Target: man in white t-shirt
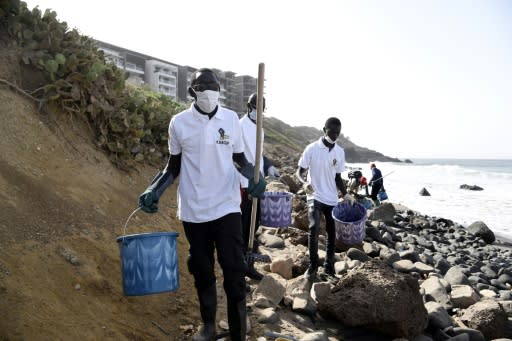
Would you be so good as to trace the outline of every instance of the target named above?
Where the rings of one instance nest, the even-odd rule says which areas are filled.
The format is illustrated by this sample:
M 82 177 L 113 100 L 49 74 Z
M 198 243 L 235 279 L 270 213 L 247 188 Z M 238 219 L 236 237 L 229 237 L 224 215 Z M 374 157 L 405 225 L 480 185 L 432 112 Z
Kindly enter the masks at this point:
M 256 144 L 256 122 L 257 94 L 254 93 L 249 96 L 247 104 L 247 114 L 240 118 L 240 123 L 242 131 L 242 139 L 244 147 L 244 154 L 249 162 L 255 164 Z M 248 181 L 246 177 L 241 176 L 241 189 L 242 200 L 241 204 L 242 218 L 242 225 L 244 240 L 244 245 L 246 253 L 257 252 L 258 247 L 255 239 L 253 245 L 253 250 L 248 250 L 248 246 L 250 230 L 252 207 L 252 198 L 248 192 Z M 260 161 L 260 171 L 266 175 L 275 178 L 279 178 L 279 171 L 273 165 L 271 161 L 262 155 Z M 264 276 L 254 268 L 254 261 L 250 259 L 246 276 L 255 280 L 261 280 Z M 255 234 L 259 224 L 260 208 L 258 200 L 258 211 L 256 217 L 256 223 Z M 264 133 L 262 130 L 262 136 L 261 141 L 263 150 Z M 263 112 L 265 109 L 266 101 L 263 97 Z
M 327 237 L 326 256 L 324 263 L 324 271 L 327 275 L 334 276 L 335 228 L 332 211 L 338 200 L 338 189 L 346 198 L 347 190 L 341 174 L 345 169 L 345 152 L 336 142 L 341 132 L 341 123 L 338 118 L 332 117 L 326 120 L 323 130 L 325 134 L 318 140 L 308 145 L 299 160 L 296 176 L 303 184 L 307 194 L 309 229 L 309 238 L 308 243 L 309 249 L 310 265 L 304 276 L 310 281 L 316 278 L 318 267 L 318 238 L 321 213 L 325 216 Z M 303 177 L 307 171 L 307 182 Z
M 200 305 L 200 309 L 203 325 L 191 339 L 195 341 L 212 340 L 216 334 L 216 310 L 217 306 L 216 279 L 214 269 L 214 251 L 217 250 L 217 258 L 223 271 L 224 289 L 226 293 L 229 330 L 231 340 L 246 340 L 246 296 L 245 274 L 247 267 L 244 255 L 244 248 L 241 224 L 240 199 L 240 174 L 249 179 L 248 191 L 252 197 L 260 197 L 265 189 L 265 182 L 262 175 L 256 185 L 253 180 L 254 166 L 245 158 L 239 121 L 236 113 L 219 105 L 220 82 L 214 72 L 209 69 L 199 69 L 194 73 L 188 93 L 195 99 L 191 107 L 172 117 L 169 127 L 169 146 L 170 156 L 166 168 L 158 174 L 147 189 L 139 198 L 139 205 L 144 212 L 153 213 L 157 211 L 159 198 L 176 177 L 180 175 L 178 191 L 178 218 L 182 221 L 189 246 L 188 268 L 194 278 Z

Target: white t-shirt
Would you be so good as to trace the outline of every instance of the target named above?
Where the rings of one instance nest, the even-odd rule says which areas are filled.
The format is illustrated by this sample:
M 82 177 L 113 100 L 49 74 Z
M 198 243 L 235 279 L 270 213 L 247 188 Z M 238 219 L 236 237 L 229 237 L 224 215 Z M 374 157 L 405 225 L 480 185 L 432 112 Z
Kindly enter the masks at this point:
M 243 153 L 240 124 L 237 113 L 219 106 L 216 114 L 211 118 L 198 112 L 192 103 L 190 108 L 176 115 L 171 119 L 169 127 L 169 150 L 172 155 L 182 154 L 179 186 L 178 191 L 178 218 L 183 221 L 197 223 L 212 221 L 230 213 L 240 212 L 240 204 L 239 173 L 234 166 L 232 158 L 233 153 Z
M 240 119 L 240 123 L 242 131 L 242 137 L 244 148 L 244 153 L 248 161 L 254 165 L 255 165 L 256 143 L 256 134 L 257 126 L 246 114 Z M 249 180 L 240 174 L 240 183 L 243 188 L 247 188 Z M 260 163 L 260 170 L 262 174 L 264 171 L 263 156 L 261 156 Z M 261 147 L 263 148 L 264 132 L 262 131 Z
M 308 195 L 307 199 L 314 199 L 331 206 L 336 206 L 338 199 L 335 178 L 336 173 L 342 173 L 345 169 L 345 156 L 343 148 L 336 144 L 331 150 L 323 143 L 322 138 L 308 145 L 305 149 L 298 163 L 298 166 L 308 170 L 307 180 L 312 186 L 314 191 L 312 195 Z

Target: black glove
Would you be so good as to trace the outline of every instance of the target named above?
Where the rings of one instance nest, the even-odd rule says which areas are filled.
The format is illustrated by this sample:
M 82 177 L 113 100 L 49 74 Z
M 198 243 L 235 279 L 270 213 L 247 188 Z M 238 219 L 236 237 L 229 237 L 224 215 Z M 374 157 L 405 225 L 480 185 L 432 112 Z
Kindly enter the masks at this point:
M 247 190 L 248 194 L 249 194 L 253 197 L 261 198 L 263 194 L 265 191 L 266 183 L 263 177 L 260 176 L 259 181 L 256 185 L 254 182 L 254 178 L 249 179 L 249 184 Z
M 158 202 L 159 200 L 153 189 L 147 189 L 146 191 L 142 193 L 139 197 L 139 206 L 144 212 L 149 213 L 156 213 L 158 210 Z

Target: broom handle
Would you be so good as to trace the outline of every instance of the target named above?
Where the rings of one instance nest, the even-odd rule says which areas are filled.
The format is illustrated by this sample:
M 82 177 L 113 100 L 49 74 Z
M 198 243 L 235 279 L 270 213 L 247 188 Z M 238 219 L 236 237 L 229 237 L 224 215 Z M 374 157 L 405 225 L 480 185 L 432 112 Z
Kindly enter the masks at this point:
M 257 91 L 257 99 L 256 140 L 255 166 L 254 169 L 254 182 L 255 184 L 259 183 L 260 171 L 260 163 L 262 152 L 262 131 L 263 119 L 262 115 L 263 107 L 264 78 L 265 67 L 264 63 L 260 63 L 258 68 Z M 250 226 L 249 239 L 248 252 L 252 252 L 254 240 L 254 235 L 258 203 L 258 198 L 252 198 L 251 222 Z

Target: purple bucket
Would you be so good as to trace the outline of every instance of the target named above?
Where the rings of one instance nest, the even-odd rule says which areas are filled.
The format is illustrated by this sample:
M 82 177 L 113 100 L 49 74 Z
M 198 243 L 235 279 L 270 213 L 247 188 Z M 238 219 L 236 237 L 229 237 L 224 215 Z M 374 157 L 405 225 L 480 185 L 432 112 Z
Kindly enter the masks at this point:
M 261 199 L 260 210 L 260 224 L 266 227 L 285 228 L 289 227 L 291 224 L 292 200 L 292 194 L 288 192 L 265 192 Z
M 357 209 L 358 213 L 363 214 L 356 221 L 350 222 L 346 222 L 341 220 L 337 217 L 342 207 L 343 203 L 338 203 L 338 205 L 333 209 L 332 214 L 335 224 L 336 235 L 336 239 L 347 245 L 358 244 L 362 242 L 365 236 L 366 224 L 367 216 L 365 207 L 359 203 L 354 204 L 354 209 Z

